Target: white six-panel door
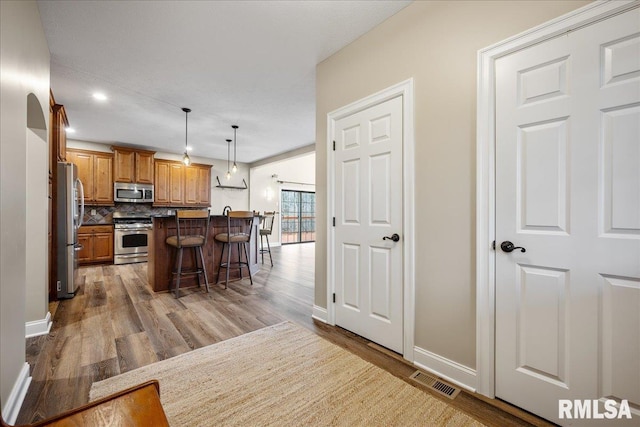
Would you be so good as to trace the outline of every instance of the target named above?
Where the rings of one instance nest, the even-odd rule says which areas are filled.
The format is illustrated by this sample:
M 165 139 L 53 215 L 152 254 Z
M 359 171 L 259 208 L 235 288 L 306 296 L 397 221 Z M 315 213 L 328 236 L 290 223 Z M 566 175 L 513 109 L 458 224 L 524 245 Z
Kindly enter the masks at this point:
M 628 399 L 636 422 L 640 414 L 640 299 L 640 14 L 638 8 L 496 60 L 496 396 L 564 426 L 575 422 L 558 417 L 558 399 Z M 525 249 L 506 252 L 499 247 L 505 240 Z
M 335 189 L 334 196 L 335 218 L 335 241 L 334 252 L 336 304 L 335 309 L 335 320 L 336 324 L 397 352 L 403 353 L 403 243 L 382 238 L 397 233 L 401 238 L 403 229 L 402 200 L 402 142 L 402 95 L 336 121 L 334 133 L 335 147 Z

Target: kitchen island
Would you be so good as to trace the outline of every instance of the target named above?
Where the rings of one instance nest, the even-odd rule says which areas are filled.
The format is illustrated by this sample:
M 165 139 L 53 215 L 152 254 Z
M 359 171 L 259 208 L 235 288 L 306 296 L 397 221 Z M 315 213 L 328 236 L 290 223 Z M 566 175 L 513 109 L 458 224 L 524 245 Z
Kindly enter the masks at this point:
M 175 249 L 165 243 L 167 237 L 177 235 L 175 215 L 152 216 L 153 230 L 149 240 L 148 277 L 151 288 L 156 292 L 167 291 L 174 288 L 175 284 L 172 272 L 175 262 Z M 223 215 L 211 215 L 210 219 L 208 239 L 203 251 L 209 284 L 213 286 L 217 275 L 223 244 L 214 239 L 215 234 L 226 233 L 227 223 L 227 217 Z M 252 275 L 259 271 L 258 257 L 259 253 L 258 239 L 259 231 L 259 218 L 255 217 L 252 224 L 252 231 L 249 246 L 249 268 Z M 194 250 L 185 247 L 183 254 L 183 271 L 193 270 L 195 266 Z M 198 285 L 197 274 L 181 277 L 180 290 Z M 238 269 L 230 269 L 230 280 L 240 278 Z M 233 244 L 232 249 L 232 262 L 237 261 L 237 245 Z M 242 276 L 247 278 L 247 269 L 243 267 Z M 225 281 L 224 268 L 219 281 Z M 246 285 L 250 286 L 248 280 Z M 244 253 L 241 258 L 244 260 Z

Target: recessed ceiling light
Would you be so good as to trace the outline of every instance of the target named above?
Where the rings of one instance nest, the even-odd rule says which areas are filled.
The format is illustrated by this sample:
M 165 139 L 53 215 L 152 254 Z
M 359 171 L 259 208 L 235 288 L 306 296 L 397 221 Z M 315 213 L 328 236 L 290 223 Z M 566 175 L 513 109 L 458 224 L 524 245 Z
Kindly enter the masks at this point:
M 93 98 L 99 101 L 105 101 L 107 100 L 107 96 L 103 93 L 99 92 L 95 92 L 94 94 L 93 92 Z
M 66 129 L 65 127 L 66 133 L 72 134 L 76 132 L 75 129 L 70 127 L 66 127 Z

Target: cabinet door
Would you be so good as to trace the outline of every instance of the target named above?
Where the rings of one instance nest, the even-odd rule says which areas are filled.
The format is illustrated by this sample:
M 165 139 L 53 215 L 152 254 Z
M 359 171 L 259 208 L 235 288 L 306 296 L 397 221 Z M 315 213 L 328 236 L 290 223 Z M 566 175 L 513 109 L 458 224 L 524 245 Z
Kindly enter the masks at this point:
M 169 171 L 169 204 L 174 206 L 184 205 L 184 168 L 182 164 L 178 163 L 171 163 Z
M 76 253 L 78 258 L 78 262 L 82 264 L 83 263 L 87 263 L 91 262 L 92 258 L 93 248 L 93 239 L 92 234 L 78 234 L 78 244 L 82 246 L 82 249 Z
M 198 204 L 205 206 L 210 206 L 211 188 L 211 167 L 203 167 L 198 169 Z
M 58 161 L 67 161 L 66 151 L 66 128 L 68 125 L 68 121 L 64 107 L 63 105 L 56 104 L 53 109 L 55 117 L 55 126 L 54 131 L 56 134 L 57 139 L 56 143 L 57 153 L 56 152 Z
M 170 163 L 163 161 L 155 161 L 155 175 L 154 198 L 155 196 L 154 205 L 168 205 L 170 200 L 169 195 L 169 177 Z
M 116 149 L 114 152 L 114 182 L 119 182 L 134 183 L 135 151 L 122 150 Z
M 113 176 L 112 178 L 113 170 L 113 159 L 111 155 L 107 154 L 103 155 L 94 155 L 94 202 L 102 204 L 113 204 Z
M 83 185 L 85 199 L 85 203 L 91 202 L 95 202 L 94 189 L 94 156 L 88 153 L 68 151 L 67 156 L 70 162 L 74 163 L 78 169 L 78 177 Z
M 188 166 L 184 168 L 185 174 L 185 204 L 194 205 L 198 204 L 199 200 L 198 199 L 198 173 L 200 168 L 193 166 Z
M 135 182 L 149 184 L 153 184 L 154 164 L 154 157 L 153 153 L 139 152 L 135 152 Z
M 95 233 L 93 236 L 93 261 L 113 261 L 113 233 Z

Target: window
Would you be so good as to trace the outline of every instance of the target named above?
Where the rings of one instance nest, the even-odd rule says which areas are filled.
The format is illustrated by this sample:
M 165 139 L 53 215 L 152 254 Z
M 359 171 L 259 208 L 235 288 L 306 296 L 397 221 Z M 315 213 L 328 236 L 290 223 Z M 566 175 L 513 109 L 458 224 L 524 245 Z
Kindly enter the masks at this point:
M 315 193 L 289 190 L 282 190 L 281 215 L 281 244 L 311 242 L 315 241 Z

